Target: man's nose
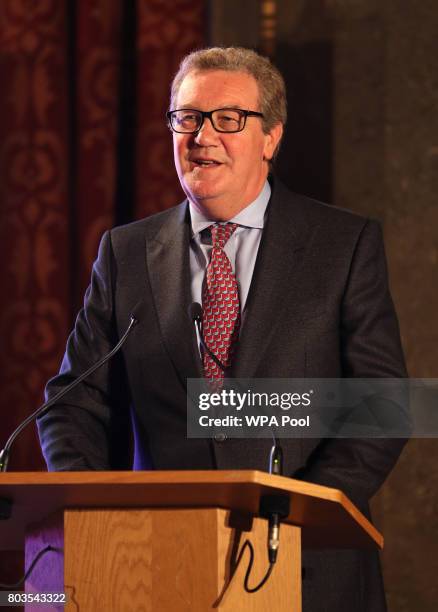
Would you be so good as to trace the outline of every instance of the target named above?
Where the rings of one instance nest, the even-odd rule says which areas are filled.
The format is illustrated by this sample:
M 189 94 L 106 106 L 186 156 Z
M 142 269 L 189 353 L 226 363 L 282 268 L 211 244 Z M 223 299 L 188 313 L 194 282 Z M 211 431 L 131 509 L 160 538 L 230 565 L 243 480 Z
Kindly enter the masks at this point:
M 210 117 L 205 117 L 202 125 L 200 129 L 195 136 L 195 142 L 200 145 L 205 146 L 212 143 L 216 142 L 218 138 L 218 132 L 214 129 Z

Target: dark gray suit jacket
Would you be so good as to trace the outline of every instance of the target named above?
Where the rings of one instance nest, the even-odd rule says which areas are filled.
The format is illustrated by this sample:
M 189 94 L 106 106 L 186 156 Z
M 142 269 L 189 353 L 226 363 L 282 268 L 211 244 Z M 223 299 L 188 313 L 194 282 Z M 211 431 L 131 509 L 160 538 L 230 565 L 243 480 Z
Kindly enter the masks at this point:
M 134 328 L 122 353 L 40 420 L 39 431 L 44 454 L 50 470 L 99 470 L 129 468 L 129 431 L 134 429 L 136 469 L 266 469 L 270 440 L 227 440 L 220 442 L 186 438 L 186 378 L 203 376 L 193 328 L 187 313 L 191 302 L 189 255 L 190 225 L 187 204 L 183 205 L 104 234 L 83 309 L 79 314 L 68 344 L 60 374 L 49 382 L 47 392 L 50 397 L 111 348 L 128 325 L 132 309 L 139 303 L 136 313 L 141 323 Z M 406 375 L 397 321 L 389 291 L 382 237 L 378 223 L 289 192 L 279 181 L 275 181 L 248 299 L 246 315 L 231 375 L 243 378 L 402 377 Z M 285 474 L 341 489 L 369 516 L 368 501 L 384 481 L 403 447 L 404 440 L 366 439 L 308 440 L 283 440 Z M 377 554 L 356 551 L 304 552 L 303 612 L 380 612 L 386 609 Z

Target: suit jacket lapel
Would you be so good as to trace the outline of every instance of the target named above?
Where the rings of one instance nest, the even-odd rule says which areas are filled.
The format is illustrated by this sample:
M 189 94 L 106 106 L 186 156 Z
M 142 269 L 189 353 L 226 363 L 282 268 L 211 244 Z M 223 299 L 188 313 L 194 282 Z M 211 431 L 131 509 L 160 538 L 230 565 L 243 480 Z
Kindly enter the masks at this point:
M 276 324 L 280 320 L 282 307 L 286 300 L 297 300 L 297 276 L 300 271 L 309 229 L 299 207 L 294 202 L 294 195 L 287 191 L 279 181 L 275 181 L 268 211 L 268 216 L 260 245 L 247 302 L 244 324 L 242 328 L 238 347 L 233 360 L 232 376 L 236 378 L 250 378 L 255 375 L 258 365 L 266 358 L 265 351 L 274 332 Z
M 164 343 L 183 385 L 186 386 L 186 378 L 202 377 L 202 369 L 197 346 L 195 330 L 188 313 L 191 297 L 190 262 L 189 257 L 190 223 L 187 202 L 174 209 L 159 228 L 151 228 L 146 238 L 147 266 L 152 291 Z
M 249 378 L 257 374 L 257 368 L 266 358 L 265 352 L 281 316 L 282 307 L 287 300 L 289 304 L 300 300 L 298 275 L 302 272 L 305 252 L 309 239 L 310 228 L 295 195 L 290 193 L 277 179 L 273 187 L 266 225 L 264 229 L 247 301 L 245 320 L 234 359 L 231 373 L 232 377 Z M 190 221 L 187 203 L 185 202 L 165 215 L 160 225 L 148 227 L 146 239 L 147 268 L 164 344 L 184 386 L 187 378 L 203 378 L 202 365 L 199 354 L 194 326 L 189 317 L 188 310 L 191 300 L 191 285 L 189 251 L 190 233 Z

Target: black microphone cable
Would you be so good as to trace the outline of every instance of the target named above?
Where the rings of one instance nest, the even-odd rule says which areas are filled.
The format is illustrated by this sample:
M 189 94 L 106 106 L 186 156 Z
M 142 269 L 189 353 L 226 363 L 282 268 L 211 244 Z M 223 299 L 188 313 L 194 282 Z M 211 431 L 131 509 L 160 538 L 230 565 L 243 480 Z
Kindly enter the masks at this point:
M 204 338 L 202 328 L 202 321 L 203 311 L 202 307 L 198 302 L 190 303 L 189 310 L 189 316 L 192 321 L 195 325 L 198 332 L 200 343 L 203 349 L 211 358 L 214 362 L 222 371 L 227 372 L 228 368 L 224 365 L 221 362 L 217 357 L 206 344 Z
M 269 566 L 264 576 L 260 582 L 254 587 L 249 587 L 249 579 L 251 572 L 254 560 L 255 555 L 253 546 L 251 542 L 247 539 L 242 546 L 242 547 L 236 560 L 235 570 L 239 565 L 240 563 L 246 548 L 249 548 L 250 557 L 246 571 L 244 579 L 244 588 L 247 593 L 254 593 L 261 589 L 265 585 L 269 578 L 271 574 L 274 567 L 275 562 L 270 562 Z
M 0 588 L 5 589 L 14 590 L 20 588 L 31 575 L 35 567 L 39 561 L 46 553 L 51 552 L 55 552 L 62 553 L 63 549 L 51 546 L 52 545 L 47 545 L 39 551 L 35 556 L 31 563 L 26 572 L 16 583 L 10 584 L 4 583 L 0 583 Z

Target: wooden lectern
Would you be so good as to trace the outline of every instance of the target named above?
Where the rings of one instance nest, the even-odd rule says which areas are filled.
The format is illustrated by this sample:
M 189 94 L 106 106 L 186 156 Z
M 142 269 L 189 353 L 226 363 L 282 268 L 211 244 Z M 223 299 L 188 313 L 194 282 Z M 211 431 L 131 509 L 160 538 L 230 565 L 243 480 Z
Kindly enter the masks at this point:
M 153 472 L 112 472 L 0 473 L 0 498 L 12 500 L 11 517 L 0 520 L 0 550 L 25 549 L 26 568 L 44 546 L 51 545 L 54 549 L 43 554 L 26 583 L 27 592 L 66 592 L 70 600 L 65 607 L 66 612 L 133 612 L 137 610 L 158 612 L 257 611 L 301 612 L 301 548 L 382 548 L 383 538 L 343 493 L 337 490 L 283 477 L 255 471 L 157 471 Z M 247 593 L 242 587 L 250 553 L 246 550 L 237 569 L 235 563 L 243 543 L 248 539 L 254 544 L 255 557 L 249 583 L 250 587 L 258 583 L 267 570 L 267 521 L 257 517 L 261 495 L 282 494 L 290 497 L 290 514 L 281 527 L 280 546 L 277 562 L 267 583 L 256 593 Z

